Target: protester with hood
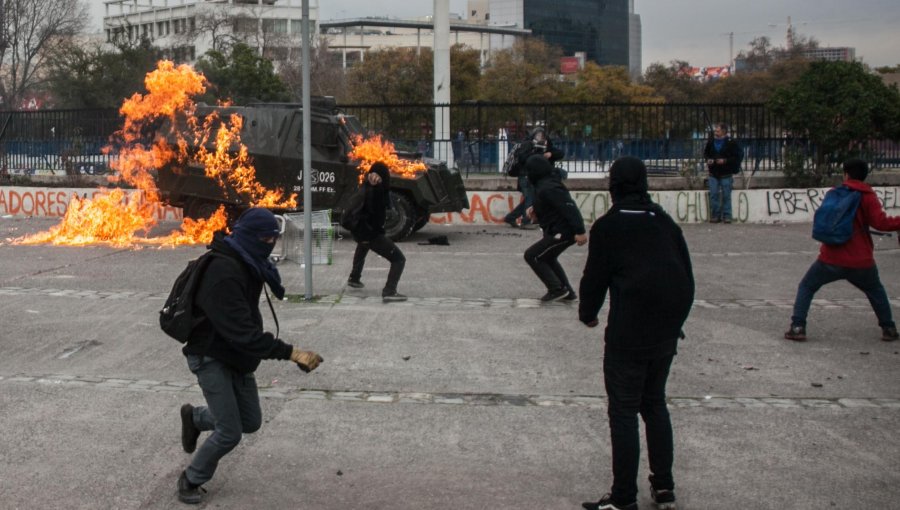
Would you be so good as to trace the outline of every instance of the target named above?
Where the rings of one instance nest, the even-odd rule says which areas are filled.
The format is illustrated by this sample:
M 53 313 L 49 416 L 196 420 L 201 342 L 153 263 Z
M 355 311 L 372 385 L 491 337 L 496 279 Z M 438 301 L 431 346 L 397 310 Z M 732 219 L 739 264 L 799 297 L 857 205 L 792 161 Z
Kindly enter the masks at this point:
M 407 297 L 397 292 L 397 286 L 405 265 L 405 256 L 397 246 L 385 234 L 386 210 L 391 207 L 390 196 L 390 169 L 382 162 L 374 162 L 366 175 L 362 185 L 365 196 L 360 222 L 357 227 L 351 232 L 357 244 L 347 285 L 353 288 L 364 288 L 361 277 L 367 254 L 371 250 L 390 262 L 390 268 L 382 294 L 383 302 L 393 302 L 406 301 Z
M 882 341 L 892 341 L 900 339 L 896 326 L 892 318 L 891 304 L 879 276 L 874 256 L 874 249 L 870 229 L 887 232 L 900 230 L 900 217 L 888 216 L 882 207 L 882 203 L 870 185 L 864 183 L 870 169 L 864 160 L 853 158 L 843 163 L 844 179 L 842 185 L 861 194 L 853 222 L 853 232 L 850 240 L 842 244 L 821 244 L 819 257 L 811 266 L 799 284 L 794 305 L 790 329 L 783 335 L 786 340 L 805 341 L 808 312 L 815 293 L 823 286 L 834 281 L 845 280 L 865 293 L 875 313 L 882 332 Z
M 306 372 L 315 369 L 323 360 L 317 353 L 297 349 L 264 329 L 258 302 L 266 283 L 278 299 L 283 298 L 285 291 L 278 271 L 269 258 L 280 232 L 275 216 L 267 209 L 252 208 L 245 211 L 234 224 L 231 234 L 216 232 L 209 247 L 213 257 L 202 275 L 197 289 L 193 309 L 201 319 L 183 350 L 190 370 L 195 374 L 206 401 L 206 406 L 183 405 L 180 410 L 182 429 L 182 446 L 186 453 L 194 453 L 200 432 L 213 431 L 197 451 L 188 467 L 181 473 L 177 483 L 178 497 L 183 503 L 196 504 L 201 502 L 200 486 L 212 478 L 220 459 L 237 446 L 243 434 L 253 433 L 261 427 L 262 419 L 259 398 L 254 372 L 263 359 L 291 360 Z
M 581 213 L 561 179 L 560 175 L 548 158 L 541 154 L 534 154 L 527 159 L 525 166 L 527 178 L 535 188 L 535 198 L 534 205 L 526 211 L 531 221 L 539 223 L 542 230 L 542 238 L 525 251 L 524 256 L 526 261 L 548 290 L 541 298 L 542 302 L 562 300 L 574 301 L 577 297 L 558 258 L 567 248 L 576 243 L 581 246 L 587 243 L 587 235 Z
M 589 252 L 580 286 L 579 319 L 590 328 L 599 325 L 598 314 L 609 291 L 610 297 L 609 312 L 604 336 L 605 342 L 603 365 L 611 437 L 613 481 L 611 491 L 598 501 L 582 504 L 587 509 L 636 509 L 638 468 L 640 457 L 640 442 L 637 415 L 641 415 L 645 423 L 650 471 L 650 493 L 659 508 L 675 508 L 673 471 L 673 432 L 666 404 L 665 386 L 682 328 L 693 302 L 694 282 L 689 252 L 680 227 L 649 197 L 646 167 L 641 160 L 633 157 L 621 157 L 611 166 L 609 184 L 613 205 L 605 215 L 595 221 L 590 232 Z
M 533 155 L 540 154 L 552 163 L 563 159 L 564 155 L 563 151 L 555 147 L 543 128 L 539 127 L 533 130 L 528 140 L 521 145 L 517 151 L 518 155 L 518 168 L 524 168 L 528 158 Z M 531 221 L 528 217 L 527 211 L 533 204 L 535 189 L 528 179 L 527 171 L 518 173 L 517 180 L 517 190 L 523 194 L 523 201 L 504 217 L 504 222 L 511 226 L 527 229 L 532 227 Z

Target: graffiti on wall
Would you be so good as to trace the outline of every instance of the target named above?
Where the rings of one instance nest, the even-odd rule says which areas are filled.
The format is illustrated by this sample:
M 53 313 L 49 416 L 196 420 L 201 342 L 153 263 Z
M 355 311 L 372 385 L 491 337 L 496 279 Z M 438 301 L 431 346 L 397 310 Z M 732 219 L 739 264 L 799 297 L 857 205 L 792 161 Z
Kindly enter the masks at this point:
M 92 198 L 104 192 L 98 189 L 68 188 L 0 187 L 0 215 L 63 217 L 73 195 L 82 198 Z M 155 215 L 158 220 L 178 220 L 182 218 L 182 212 L 179 208 L 154 203 Z M 140 191 L 135 190 L 125 194 L 126 203 L 135 200 L 141 201 L 144 197 Z

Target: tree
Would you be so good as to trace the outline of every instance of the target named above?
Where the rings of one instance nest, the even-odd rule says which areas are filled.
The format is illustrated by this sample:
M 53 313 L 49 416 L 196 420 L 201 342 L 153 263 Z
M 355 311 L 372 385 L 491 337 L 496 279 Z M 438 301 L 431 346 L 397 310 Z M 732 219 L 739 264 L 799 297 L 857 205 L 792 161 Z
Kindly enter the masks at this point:
M 451 101 L 457 103 L 478 98 L 479 84 L 481 73 L 479 50 L 460 44 L 456 44 L 450 47 L 451 83 Z
M 143 91 L 145 75 L 154 69 L 160 56 L 160 50 L 153 47 L 146 38 L 135 44 L 120 41 L 113 50 L 107 50 L 99 46 L 83 46 L 70 41 L 53 53 L 48 62 L 47 86 L 55 101 L 56 106 L 62 108 L 118 108 L 125 99 L 137 92 Z
M 830 175 L 833 166 L 851 155 L 866 155 L 870 140 L 900 140 L 900 93 L 897 88 L 886 86 L 879 77 L 866 71 L 860 62 L 813 62 L 797 81 L 777 90 L 770 102 L 773 112 L 784 117 L 786 126 L 794 132 L 805 136 L 814 150 L 815 168 L 811 177 L 815 180 L 821 180 Z
M 288 89 L 275 73 L 272 61 L 258 56 L 254 50 L 245 44 L 236 43 L 228 54 L 209 50 L 197 63 L 196 68 L 205 75 L 210 84 L 205 96 L 200 99 L 212 104 L 219 100 L 230 100 L 237 104 L 244 104 L 255 101 L 287 101 L 291 98 Z
M 0 64 L 0 106 L 7 108 L 17 108 L 24 96 L 38 88 L 42 83 L 48 63 L 48 57 L 53 50 L 83 29 L 87 19 L 87 5 L 79 0 L 10 0 L 0 3 Z
M 690 67 L 686 61 L 672 60 L 668 66 L 661 63 L 654 63 L 649 66 L 643 76 L 642 81 L 644 85 L 651 87 L 656 95 L 660 95 L 669 103 L 677 103 L 696 102 L 703 99 L 705 85 L 693 79 L 687 71 Z
M 516 42 L 511 48 L 499 51 L 493 54 L 480 79 L 480 99 L 487 101 L 517 103 L 556 103 L 565 86 L 557 78 L 559 74 L 559 64 L 562 51 L 559 47 L 551 46 L 539 39 L 533 38 L 526 38 Z
M 192 45 L 198 38 L 208 37 L 210 41 L 210 50 L 225 53 L 239 40 L 233 32 L 236 16 L 230 11 L 210 6 L 205 9 L 199 9 L 191 28 L 176 35 L 175 39 L 179 45 Z
M 393 104 L 414 103 L 431 103 L 433 96 L 432 86 L 433 60 L 431 49 L 422 49 L 419 54 L 414 48 L 391 48 L 382 50 L 366 52 L 364 60 L 356 65 L 349 71 L 347 79 L 347 98 L 350 102 L 361 103 Z

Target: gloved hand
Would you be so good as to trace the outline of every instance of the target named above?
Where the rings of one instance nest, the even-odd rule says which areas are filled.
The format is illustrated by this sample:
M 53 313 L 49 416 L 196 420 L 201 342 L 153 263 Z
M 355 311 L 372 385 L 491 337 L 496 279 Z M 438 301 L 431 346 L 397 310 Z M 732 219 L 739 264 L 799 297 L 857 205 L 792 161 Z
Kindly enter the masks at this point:
M 315 369 L 320 363 L 324 361 L 322 357 L 316 353 L 311 351 L 305 351 L 294 348 L 293 349 L 290 357 L 291 361 L 295 362 L 301 370 L 307 373 Z

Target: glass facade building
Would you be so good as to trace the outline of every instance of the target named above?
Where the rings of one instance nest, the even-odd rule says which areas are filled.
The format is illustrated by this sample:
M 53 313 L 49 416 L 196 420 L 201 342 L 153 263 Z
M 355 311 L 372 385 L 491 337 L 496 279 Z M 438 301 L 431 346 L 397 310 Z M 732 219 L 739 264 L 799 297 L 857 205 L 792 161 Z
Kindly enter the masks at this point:
M 602 65 L 616 65 L 629 67 L 630 56 L 629 45 L 630 40 L 629 27 L 630 23 L 629 0 L 556 0 L 551 3 L 544 0 L 522 0 L 522 28 L 531 29 L 534 35 L 539 37 L 548 43 L 561 47 L 566 55 L 572 55 L 576 52 L 585 52 L 587 59 Z

